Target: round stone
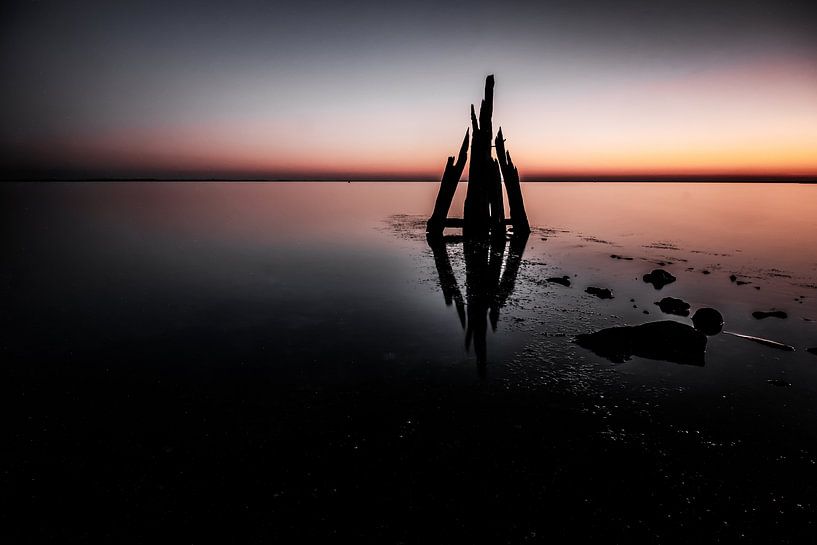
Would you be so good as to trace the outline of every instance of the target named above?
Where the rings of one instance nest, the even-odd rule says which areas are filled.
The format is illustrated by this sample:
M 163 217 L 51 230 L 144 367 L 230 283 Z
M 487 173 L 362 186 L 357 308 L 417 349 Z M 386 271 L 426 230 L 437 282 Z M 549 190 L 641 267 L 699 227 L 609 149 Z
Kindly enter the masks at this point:
M 715 335 L 721 332 L 724 322 L 723 317 L 720 312 L 712 308 L 701 308 L 695 312 L 692 319 L 695 329 L 707 335 Z

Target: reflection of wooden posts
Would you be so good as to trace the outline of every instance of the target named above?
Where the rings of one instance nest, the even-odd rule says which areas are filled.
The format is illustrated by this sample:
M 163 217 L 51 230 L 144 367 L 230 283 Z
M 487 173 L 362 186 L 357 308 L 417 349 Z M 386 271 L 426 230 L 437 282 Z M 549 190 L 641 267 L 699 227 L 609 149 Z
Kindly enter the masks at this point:
M 463 243 L 463 249 L 466 271 L 466 301 L 467 319 L 465 343 L 466 349 L 473 345 L 480 374 L 484 374 L 484 368 L 487 361 L 487 330 L 488 312 L 492 294 L 489 264 L 489 246 L 485 242 L 466 239 Z
M 486 78 L 484 98 L 481 103 L 478 119 L 473 104 L 471 110 L 472 135 L 468 185 L 462 219 L 446 218 L 467 156 L 468 131 L 456 162 L 450 156 L 446 165 L 433 213 L 427 224 L 427 231 L 430 236 L 441 236 L 445 227 L 462 227 L 465 239 L 486 239 L 489 235 L 505 237 L 505 225 L 512 225 L 515 234 L 529 233 L 530 229 L 524 207 L 518 172 L 505 149 L 501 129 L 496 139 L 497 159 L 492 158 L 491 146 L 493 135 L 492 126 L 494 78 L 491 74 Z M 503 178 L 508 196 L 510 220 L 505 220 L 502 188 Z
M 428 236 L 427 239 L 432 250 L 438 275 L 446 306 L 451 306 L 454 302 L 463 329 L 466 323 L 465 304 L 454 273 L 445 244 L 442 240 Z
M 480 241 L 448 236 L 428 236 L 427 241 L 432 250 L 446 306 L 454 302 L 461 324 L 466 328 L 465 339 L 466 350 L 473 346 L 480 375 L 484 375 L 487 361 L 487 326 L 489 321 L 495 332 L 501 311 L 513 291 L 528 238 L 527 233 L 510 237 L 509 245 L 504 237 L 493 237 L 488 241 Z M 462 242 L 465 262 L 465 303 L 450 261 L 447 245 Z
M 501 280 L 502 265 L 507 241 L 505 236 L 493 236 L 490 241 L 488 267 L 487 271 L 491 288 L 491 293 L 489 313 L 489 317 L 493 332 L 496 331 L 499 317 L 499 311 L 500 307 L 497 295 L 498 290 Z

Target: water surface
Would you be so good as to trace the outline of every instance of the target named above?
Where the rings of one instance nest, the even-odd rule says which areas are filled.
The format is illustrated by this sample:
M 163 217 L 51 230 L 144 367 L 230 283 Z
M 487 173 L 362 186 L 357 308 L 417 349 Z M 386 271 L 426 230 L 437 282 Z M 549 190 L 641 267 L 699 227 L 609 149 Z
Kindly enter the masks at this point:
M 524 184 L 523 189 L 533 232 L 528 239 L 483 249 L 484 267 L 455 240 L 432 248 L 423 232 L 438 186 L 424 183 L 114 183 L 13 184 L 4 188 L 3 332 L 4 371 L 13 440 L 4 447 L 12 463 L 3 478 L 6 500 L 38 516 L 37 533 L 54 540 L 96 535 L 146 542 L 164 525 L 193 540 L 218 532 L 247 539 L 304 538 L 447 542 L 482 536 L 512 543 L 584 535 L 624 541 L 675 537 L 755 541 L 815 538 L 817 357 L 806 350 L 817 345 L 817 186 L 786 184 Z M 703 366 L 636 357 L 618 365 L 575 344 L 576 334 L 667 319 L 691 325 L 689 318 L 664 314 L 654 303 L 667 296 L 722 312 L 726 331 L 766 338 L 794 347 L 789 353 L 722 333 L 708 338 Z M 657 267 L 671 272 L 678 280 L 657 291 L 641 277 Z M 588 286 L 610 288 L 615 298 L 604 301 L 584 292 Z M 756 310 L 785 310 L 787 318 L 755 319 Z M 570 287 L 545 280 L 566 274 Z M 451 214 L 462 213 L 459 192 Z

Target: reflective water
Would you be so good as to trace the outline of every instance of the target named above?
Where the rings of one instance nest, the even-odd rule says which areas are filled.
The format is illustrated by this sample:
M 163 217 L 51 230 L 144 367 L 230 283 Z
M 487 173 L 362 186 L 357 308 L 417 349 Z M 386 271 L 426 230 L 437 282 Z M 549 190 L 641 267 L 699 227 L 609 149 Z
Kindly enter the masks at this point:
M 473 535 L 514 542 L 584 535 L 629 541 L 674 536 L 727 540 L 798 539 L 815 537 L 817 357 L 806 350 L 817 345 L 817 186 L 771 184 L 525 184 L 523 190 L 534 233 L 487 246 L 464 247 L 456 238 L 429 245 L 423 227 L 434 200 L 436 183 L 67 183 L 10 185 L 2 188 L 4 235 L 2 336 L 6 397 L 11 403 L 4 495 L 16 506 L 40 514 L 39 532 L 52 539 L 96 534 L 141 541 L 168 525 L 180 536 L 220 533 L 252 539 L 284 537 L 457 541 Z M 708 337 L 703 366 L 637 357 L 615 364 L 572 342 L 577 334 L 668 319 L 691 325 L 690 318 L 665 314 L 654 303 L 664 297 L 681 298 L 695 310 L 709 306 L 724 314 L 725 331 L 770 339 L 796 348 L 789 353 L 724 333 Z M 657 291 L 641 277 L 659 267 L 678 280 Z M 614 298 L 604 300 L 584 292 L 591 286 L 611 289 Z M 785 310 L 787 318 L 755 319 L 758 310 Z M 546 280 L 567 275 L 570 287 Z M 461 194 L 451 214 L 462 213 Z M 66 508 L 66 490 L 77 496 Z

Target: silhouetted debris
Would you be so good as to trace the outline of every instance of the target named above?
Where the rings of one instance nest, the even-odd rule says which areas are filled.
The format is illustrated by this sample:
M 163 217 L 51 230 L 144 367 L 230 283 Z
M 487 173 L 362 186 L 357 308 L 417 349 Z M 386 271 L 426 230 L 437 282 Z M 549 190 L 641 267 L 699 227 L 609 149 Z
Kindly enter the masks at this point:
M 514 235 L 528 235 L 530 231 L 521 191 L 518 171 L 504 145 L 504 137 L 500 128 L 495 140 L 498 158 L 492 158 L 492 124 L 494 81 L 493 74 L 486 77 L 484 98 L 481 102 L 478 119 L 472 103 L 471 107 L 471 148 L 468 184 L 462 218 L 447 218 L 448 211 L 466 160 L 469 136 L 467 132 L 455 164 L 453 156 L 448 158 L 433 213 L 427 224 L 427 233 L 436 237 L 442 236 L 445 227 L 461 227 L 465 239 L 487 239 L 489 235 L 499 237 L 506 237 L 506 225 L 512 225 Z M 507 192 L 511 219 L 505 220 L 502 188 L 503 178 Z
M 737 279 L 737 276 L 733 274 L 729 276 L 730 280 L 730 281 L 734 283 Z
M 467 152 L 469 141 L 469 131 L 466 130 L 465 136 L 458 154 L 456 161 L 453 156 L 448 157 L 445 167 L 435 205 L 431 218 L 427 221 L 427 233 L 433 236 L 441 236 L 444 230 L 447 214 L 449 209 L 459 181 L 463 173 L 467 157 Z
M 817 347 L 811 347 L 813 348 L 808 348 L 807 351 L 808 352 L 814 355 L 817 355 Z
M 491 75 L 486 78 L 485 87 L 485 96 L 480 105 L 479 120 L 472 103 L 471 108 L 472 137 L 469 170 L 469 177 L 463 213 L 463 235 L 467 238 L 486 238 L 492 226 L 492 215 L 491 204 L 497 196 L 493 186 L 500 183 L 498 164 L 491 158 L 492 121 L 494 77 Z
M 706 335 L 687 325 L 672 321 L 660 321 L 634 326 L 625 326 L 609 328 L 590 334 L 583 334 L 576 337 L 577 344 L 614 363 L 622 363 L 634 356 L 683 364 L 703 366 L 707 339 Z
M 569 276 L 565 275 L 561 277 L 551 277 L 547 278 L 548 282 L 559 284 L 567 287 L 571 287 L 571 282 Z
M 613 294 L 611 290 L 607 288 L 592 287 L 588 287 L 585 291 L 587 293 L 595 296 L 602 299 L 613 299 Z
M 702 274 L 707 275 L 711 274 L 712 273 L 708 270 L 701 270 Z
M 499 166 L 505 186 L 508 197 L 509 210 L 511 223 L 515 234 L 526 234 L 530 233 L 530 227 L 528 221 L 521 191 L 518 169 L 513 163 L 510 153 L 505 150 L 503 133 L 500 126 L 495 142 L 497 157 L 497 162 Z
M 789 382 L 779 378 L 777 379 L 770 379 L 766 381 L 768 383 L 775 386 L 782 387 L 789 387 L 792 385 Z
M 752 313 L 752 316 L 757 319 L 763 319 L 771 317 L 783 319 L 787 319 L 787 313 L 783 311 L 777 310 L 771 311 L 756 311 Z
M 662 312 L 682 316 L 688 316 L 689 314 L 690 305 L 684 301 L 680 299 L 670 297 L 666 297 L 654 304 L 658 305 Z
M 718 334 L 722 329 L 724 322 L 723 318 L 720 312 L 712 308 L 705 307 L 697 310 L 693 316 L 692 319 L 695 329 L 705 334 L 710 336 Z
M 650 273 L 643 275 L 643 281 L 647 283 L 651 283 L 655 289 L 660 289 L 666 285 L 675 281 L 676 279 L 673 275 L 662 269 L 655 269 Z
M 735 281 L 736 285 L 740 286 L 748 284 L 752 283 L 751 282 L 739 280 Z
M 610 257 L 614 259 L 631 261 L 635 258 L 623 256 L 615 254 L 611 254 Z

